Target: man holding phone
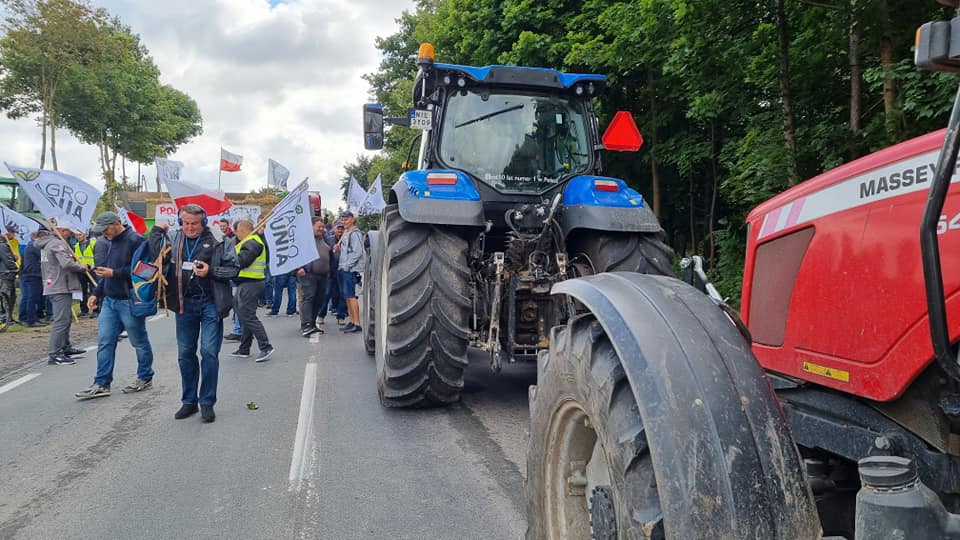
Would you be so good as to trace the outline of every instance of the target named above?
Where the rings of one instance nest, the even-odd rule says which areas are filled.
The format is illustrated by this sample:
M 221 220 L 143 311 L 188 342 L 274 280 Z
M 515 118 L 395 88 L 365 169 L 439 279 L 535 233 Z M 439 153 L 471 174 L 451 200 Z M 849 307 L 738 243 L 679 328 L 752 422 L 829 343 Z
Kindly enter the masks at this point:
M 146 240 L 132 229 L 124 226 L 118 214 L 108 211 L 97 215 L 92 228 L 92 233 L 101 234 L 108 244 L 107 255 L 93 271 L 99 281 L 87 301 L 87 308 L 92 311 L 100 307 L 98 327 L 97 369 L 92 387 L 75 394 L 78 399 L 89 399 L 108 396 L 113 376 L 117 345 L 121 332 L 126 330 L 131 344 L 136 352 L 138 367 L 136 380 L 122 389 L 123 393 L 139 392 L 152 387 L 153 369 L 153 352 L 147 334 L 145 317 L 134 316 L 131 310 L 130 290 L 131 286 L 130 265 L 135 251 Z
M 167 233 L 169 226 L 164 223 L 155 225 L 150 234 L 151 254 L 159 254 L 164 244 L 169 242 L 171 250 L 163 259 L 167 284 L 167 304 L 176 313 L 175 322 L 182 390 L 181 407 L 174 415 L 174 419 L 184 419 L 200 411 L 203 422 L 215 421 L 214 405 L 216 401 L 220 350 L 223 338 L 222 319 L 229 314 L 232 304 L 230 280 L 237 278 L 240 269 L 235 251 L 230 243 L 217 242 L 207 225 L 207 218 L 203 207 L 196 204 L 186 204 L 180 210 L 180 230 L 170 237 Z M 198 340 L 200 357 L 198 362 Z

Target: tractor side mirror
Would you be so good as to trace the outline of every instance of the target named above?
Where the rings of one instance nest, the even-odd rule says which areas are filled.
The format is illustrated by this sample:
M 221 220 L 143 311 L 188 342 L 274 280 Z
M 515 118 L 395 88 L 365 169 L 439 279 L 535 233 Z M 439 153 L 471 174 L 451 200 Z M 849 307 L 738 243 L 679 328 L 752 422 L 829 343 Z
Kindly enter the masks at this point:
M 381 105 L 377 104 L 364 104 L 363 111 L 364 147 L 368 150 L 379 150 L 383 148 L 384 144 L 384 124 L 383 109 Z
M 634 152 L 639 150 L 643 143 L 643 138 L 631 114 L 626 111 L 618 111 L 607 128 L 602 137 L 602 141 L 605 149 L 616 151 L 627 151 Z

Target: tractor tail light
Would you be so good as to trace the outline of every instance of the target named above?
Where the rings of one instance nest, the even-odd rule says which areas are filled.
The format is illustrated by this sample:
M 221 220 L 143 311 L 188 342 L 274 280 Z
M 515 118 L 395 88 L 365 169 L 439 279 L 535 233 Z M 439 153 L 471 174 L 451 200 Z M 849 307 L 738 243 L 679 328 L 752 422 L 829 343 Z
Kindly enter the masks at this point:
M 427 185 L 457 185 L 458 176 L 454 173 L 431 173 L 427 175 Z
M 594 180 L 594 188 L 596 191 L 611 192 L 619 192 L 620 188 L 618 183 L 614 181 L 606 180 Z

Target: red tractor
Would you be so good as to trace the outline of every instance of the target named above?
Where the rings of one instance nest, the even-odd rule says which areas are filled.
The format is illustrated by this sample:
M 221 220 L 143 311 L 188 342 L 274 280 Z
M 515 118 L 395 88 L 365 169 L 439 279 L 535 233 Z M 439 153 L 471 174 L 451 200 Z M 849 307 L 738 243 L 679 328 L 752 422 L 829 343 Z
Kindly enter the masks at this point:
M 960 92 L 948 128 L 875 153 L 818 176 L 762 204 L 750 214 L 742 303 L 742 323 L 713 296 L 670 277 L 622 273 L 601 274 L 558 283 L 552 293 L 568 296 L 580 315 L 554 330 L 549 351 L 539 357 L 538 385 L 530 390 L 531 434 L 528 455 L 528 538 L 816 539 L 960 539 L 960 194 L 957 158 L 960 147 Z M 917 64 L 928 69 L 960 71 L 960 16 L 951 22 L 927 23 L 918 33 Z

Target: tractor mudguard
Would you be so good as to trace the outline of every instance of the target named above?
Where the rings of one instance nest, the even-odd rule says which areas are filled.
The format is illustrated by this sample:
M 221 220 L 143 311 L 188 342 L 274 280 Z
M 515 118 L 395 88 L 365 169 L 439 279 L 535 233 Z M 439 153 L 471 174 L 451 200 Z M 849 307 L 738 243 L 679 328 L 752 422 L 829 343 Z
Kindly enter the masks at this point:
M 405 172 L 392 189 L 402 217 L 406 222 L 442 225 L 484 226 L 483 207 L 479 193 L 473 183 L 465 173 L 453 170 L 418 170 Z
M 615 272 L 564 281 L 555 285 L 551 293 L 569 295 L 587 307 L 600 323 L 620 359 L 646 430 L 646 438 L 657 474 L 663 518 L 671 538 L 748 538 L 783 539 L 820 538 L 820 526 L 813 497 L 806 483 L 799 453 L 773 390 L 743 337 L 731 321 L 708 297 L 682 281 L 669 277 Z
M 641 194 L 626 185 L 623 180 L 614 178 L 582 175 L 570 180 L 564 188 L 563 202 L 564 206 L 559 221 L 565 235 L 569 236 L 570 232 L 577 229 L 589 229 L 618 232 L 633 232 L 656 233 L 661 232 L 662 228 L 653 212 L 646 204 Z

